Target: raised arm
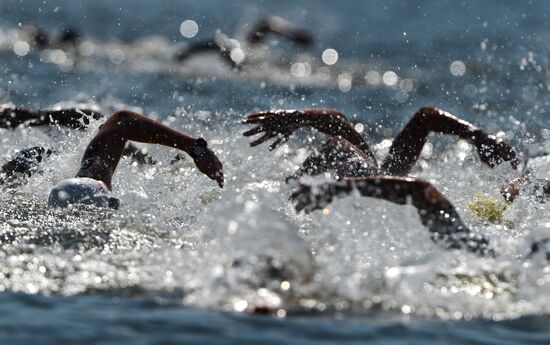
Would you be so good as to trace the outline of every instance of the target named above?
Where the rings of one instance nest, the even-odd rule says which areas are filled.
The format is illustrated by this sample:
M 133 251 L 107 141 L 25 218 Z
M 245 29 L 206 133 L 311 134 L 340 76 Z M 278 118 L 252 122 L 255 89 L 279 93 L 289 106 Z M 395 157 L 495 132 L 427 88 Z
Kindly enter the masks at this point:
M 377 177 L 354 178 L 339 182 L 328 183 L 317 186 L 300 185 L 299 189 L 292 194 L 292 198 L 296 201 L 296 209 L 308 212 L 325 207 L 335 198 L 347 196 L 356 190 L 363 196 L 382 199 L 399 204 L 412 204 L 417 210 L 423 225 L 427 226 L 432 235 L 433 240 L 442 243 L 448 248 L 458 249 L 463 248 L 482 256 L 492 256 L 496 254 L 488 246 L 488 242 L 484 237 L 473 234 L 463 222 L 452 204 L 430 183 L 421 179 L 389 176 L 379 176 Z
M 223 178 L 222 165 L 216 156 L 207 146 L 207 142 L 201 138 L 196 139 L 181 133 L 145 116 L 128 111 L 120 111 L 113 114 L 103 125 L 87 147 L 82 160 L 80 169 L 76 177 L 88 177 L 102 181 L 110 188 L 112 177 L 123 153 L 126 142 L 130 140 L 139 142 L 163 145 L 181 150 L 189 154 L 193 159 L 198 169 L 212 179 L 217 181 L 219 185 L 223 187 Z
M 417 160 L 430 132 L 455 135 L 469 142 L 475 146 L 482 161 L 492 167 L 496 166 L 504 161 L 510 161 L 513 168 L 517 168 L 516 152 L 511 146 L 489 135 L 479 128 L 470 123 L 442 110 L 431 107 L 423 107 L 416 112 L 412 118 L 394 139 L 388 155 L 382 165 L 382 169 L 386 174 L 404 176 L 408 174 Z
M 283 18 L 275 16 L 269 16 L 259 21 L 252 29 L 247 38 L 248 42 L 252 44 L 256 44 L 264 41 L 267 35 L 271 33 L 279 35 L 289 39 L 290 40 L 301 45 L 310 45 L 314 42 L 312 35 L 308 32 L 296 26 Z

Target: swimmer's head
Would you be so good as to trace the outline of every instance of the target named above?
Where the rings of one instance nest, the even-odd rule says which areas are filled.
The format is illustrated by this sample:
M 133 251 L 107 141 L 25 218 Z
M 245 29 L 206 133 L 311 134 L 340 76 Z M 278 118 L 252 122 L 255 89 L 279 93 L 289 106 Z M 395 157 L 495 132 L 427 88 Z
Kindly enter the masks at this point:
M 109 196 L 109 191 L 107 187 L 103 182 L 89 178 L 73 178 L 62 181 L 52 188 L 48 200 L 48 205 L 54 207 L 67 207 L 72 204 L 78 204 L 93 205 L 99 207 L 103 207 L 118 208 L 118 199 Z

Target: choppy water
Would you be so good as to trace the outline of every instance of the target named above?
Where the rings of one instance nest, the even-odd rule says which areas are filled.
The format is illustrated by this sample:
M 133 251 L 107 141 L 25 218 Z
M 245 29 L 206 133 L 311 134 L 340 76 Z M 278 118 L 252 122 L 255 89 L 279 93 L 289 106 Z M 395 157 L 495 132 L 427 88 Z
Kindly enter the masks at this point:
M 524 195 L 506 210 L 502 224 L 483 223 L 464 207 L 479 192 L 495 196 L 501 183 L 518 174 L 505 165 L 493 170 L 481 165 L 470 145 L 435 135 L 412 175 L 429 179 L 448 196 L 471 227 L 488 236 L 502 255 L 495 259 L 481 259 L 466 253 L 445 251 L 430 241 L 413 208 L 353 196 L 331 204 L 328 213 L 296 214 L 287 198 L 293 188 L 282 182 L 323 138 L 307 140 L 309 132 L 300 133 L 284 147 L 270 154 L 265 147 L 249 148 L 239 119 L 252 112 L 272 108 L 337 107 L 364 127 L 380 158 L 387 149 L 384 140 L 390 139 L 417 108 L 427 104 L 439 106 L 504 137 L 526 154 L 550 150 L 548 27 L 549 5 L 543 1 L 520 2 L 486 1 L 483 5 L 445 1 L 402 2 L 262 1 L 258 2 L 184 1 L 16 1 L 0 2 L 0 102 L 31 108 L 86 106 L 108 113 L 125 108 L 152 115 L 187 133 L 204 136 L 223 161 L 227 186 L 222 190 L 195 170 L 189 159 L 175 165 L 168 164 L 176 152 L 152 146 L 147 149 L 160 164 L 144 168 L 122 161 L 112 184 L 123 205 L 118 212 L 99 213 L 94 207 L 63 211 L 47 208 L 45 201 L 52 184 L 75 173 L 84 148 L 101 122 L 94 122 L 87 133 L 56 128 L 0 130 L 0 163 L 8 159 L 16 150 L 37 145 L 52 147 L 60 153 L 44 162 L 42 172 L 17 185 L 0 187 L 0 279 L 1 297 L 0 337 L 25 343 L 48 335 L 52 341 L 111 342 L 130 340 L 134 342 L 337 343 L 548 343 L 549 267 L 543 257 L 526 258 L 531 242 L 550 235 L 549 203 L 539 204 L 533 196 Z M 247 27 L 264 14 L 277 14 L 310 29 L 318 40 L 311 49 L 301 49 L 277 40 L 248 54 L 252 63 L 235 72 L 213 55 L 178 64 L 171 59 L 180 44 L 212 36 L 217 29 L 241 38 Z M 14 46 L 23 39 L 18 24 L 32 23 L 54 32 L 64 25 L 78 29 L 85 37 L 76 48 L 39 50 L 31 46 L 26 55 Z M 550 155 L 528 161 L 537 176 L 549 178 Z M 195 39 L 181 37 L 179 25 L 188 18 L 200 24 Z M 241 313 L 255 307 L 270 306 L 281 319 Z M 340 53 L 336 65 L 326 66 L 320 54 L 329 47 Z

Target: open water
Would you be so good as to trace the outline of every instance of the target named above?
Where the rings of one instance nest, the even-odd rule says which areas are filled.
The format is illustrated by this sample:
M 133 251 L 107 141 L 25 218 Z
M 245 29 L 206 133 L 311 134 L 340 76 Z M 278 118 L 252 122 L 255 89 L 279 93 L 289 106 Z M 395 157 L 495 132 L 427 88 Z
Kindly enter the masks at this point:
M 51 186 L 76 172 L 82 152 L 102 121 L 94 121 L 86 132 L 55 128 L 0 130 L 0 164 L 21 149 L 39 144 L 59 152 L 42 163 L 40 174 L 0 188 L 0 338 L 3 343 L 131 343 L 340 344 L 368 343 L 379 344 L 550 344 L 550 266 L 542 255 L 527 257 L 532 241 L 550 236 L 549 206 L 526 194 L 507 207 L 499 224 L 480 220 L 465 206 L 480 194 L 499 200 L 499 184 L 520 174 L 505 164 L 493 169 L 483 166 L 470 144 L 434 134 L 412 175 L 431 180 L 456 205 L 467 225 L 488 237 L 501 256 L 482 259 L 461 251 L 448 251 L 433 243 L 412 207 L 353 196 L 335 202 L 322 212 L 297 215 L 288 199 L 293 187 L 283 182 L 314 147 L 324 142 L 322 135 L 302 130 L 280 149 L 270 153 L 265 145 L 250 149 L 240 120 L 248 114 L 266 109 L 320 107 L 337 108 L 361 125 L 380 158 L 387 150 L 389 141 L 420 106 L 434 104 L 514 143 L 535 175 L 550 178 L 550 111 L 550 3 L 545 1 L 288 1 L 163 1 L 127 0 L 61 1 L 7 0 L 0 2 L 0 103 L 35 109 L 80 106 L 107 113 L 126 108 L 155 117 L 191 135 L 205 137 L 223 162 L 227 185 L 223 190 L 195 170 L 190 158 L 171 166 L 175 152 L 165 148 L 144 147 L 159 163 L 144 167 L 122 160 L 112 185 L 123 206 L 117 212 L 102 212 L 90 206 L 61 210 L 47 208 L 46 201 Z M 178 47 L 212 36 L 218 31 L 240 39 L 260 17 L 276 14 L 312 31 L 316 41 L 312 48 L 301 48 L 276 37 L 259 49 L 241 48 L 248 62 L 241 70 L 233 70 L 216 55 L 202 55 L 180 64 L 172 60 Z M 70 26 L 83 35 L 77 46 L 41 49 L 27 42 L 20 27 L 30 23 L 54 33 Z M 184 38 L 179 27 L 187 19 L 199 24 L 195 37 Z M 268 315 L 251 314 L 258 306 L 271 311 Z M 324 56 L 326 49 L 334 49 L 339 55 Z

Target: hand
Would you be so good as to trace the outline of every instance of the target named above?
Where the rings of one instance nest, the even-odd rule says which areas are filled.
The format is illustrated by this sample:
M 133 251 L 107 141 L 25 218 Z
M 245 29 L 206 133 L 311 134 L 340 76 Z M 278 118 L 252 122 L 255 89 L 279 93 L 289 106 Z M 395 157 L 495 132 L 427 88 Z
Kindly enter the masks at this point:
M 510 161 L 512 168 L 517 169 L 519 162 L 516 156 L 516 152 L 514 148 L 506 143 L 488 135 L 483 134 L 481 135 L 476 135 L 474 142 L 481 160 L 493 168 L 504 161 Z
M 207 148 L 207 144 L 205 140 L 201 138 L 196 140 L 195 148 L 194 146 L 191 156 L 194 160 L 195 164 L 200 171 L 211 179 L 216 180 L 219 186 L 223 189 L 224 181 L 223 172 L 221 163 L 213 151 Z
M 256 140 L 251 142 L 250 146 L 256 146 L 267 141 L 272 138 L 277 137 L 279 138 L 270 145 L 269 149 L 273 150 L 282 143 L 286 141 L 293 132 L 300 127 L 301 117 L 301 112 L 296 110 L 290 111 L 281 110 L 279 111 L 269 111 L 250 115 L 242 122 L 245 124 L 258 124 L 259 126 L 243 133 L 244 136 L 252 136 L 260 133 L 265 132 L 263 136 Z

